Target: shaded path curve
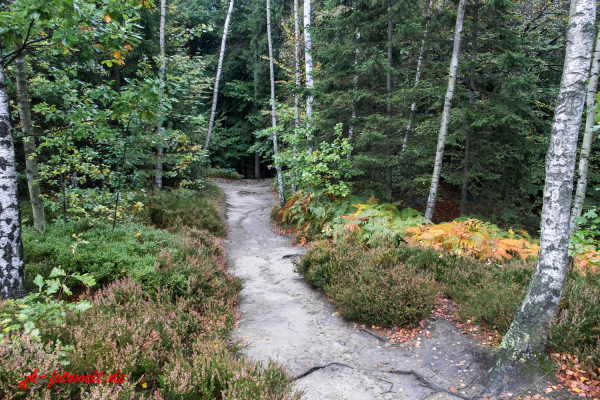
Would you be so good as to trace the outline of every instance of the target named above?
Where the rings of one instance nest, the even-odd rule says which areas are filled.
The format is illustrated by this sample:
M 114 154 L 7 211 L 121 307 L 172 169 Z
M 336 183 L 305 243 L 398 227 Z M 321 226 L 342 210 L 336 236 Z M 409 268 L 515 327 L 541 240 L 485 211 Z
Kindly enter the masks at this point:
M 429 320 L 426 326 L 432 334 L 432 338 L 421 338 L 419 347 L 406 348 L 398 345 L 389 346 L 364 331 L 356 331 L 353 323 L 342 320 L 322 294 L 305 282 L 302 276 L 294 271 L 292 256 L 302 254 L 304 249 L 292 246 L 291 238 L 277 234 L 269 215 L 276 202 L 272 194 L 269 180 L 244 180 L 240 181 L 217 181 L 224 194 L 229 236 L 224 242 L 231 273 L 245 280 L 237 310 L 241 315 L 240 326 L 232 331 L 231 336 L 244 339 L 250 346 L 244 351 L 250 358 L 266 363 L 271 358 L 285 365 L 290 376 L 297 377 L 296 388 L 305 391 L 304 399 L 408 399 L 457 399 L 479 394 L 476 378 L 482 367 L 478 362 L 480 350 L 473 338 L 462 334 L 444 319 Z M 457 390 L 453 395 L 449 388 Z

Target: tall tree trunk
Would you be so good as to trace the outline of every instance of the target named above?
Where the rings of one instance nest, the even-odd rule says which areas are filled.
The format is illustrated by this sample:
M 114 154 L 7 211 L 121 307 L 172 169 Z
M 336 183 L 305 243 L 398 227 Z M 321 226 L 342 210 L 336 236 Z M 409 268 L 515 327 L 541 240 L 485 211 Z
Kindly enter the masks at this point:
M 474 106 L 475 94 L 475 63 L 477 52 L 478 16 L 479 4 L 479 0 L 474 0 L 473 21 L 472 41 L 471 50 L 471 62 L 469 88 L 469 97 L 470 111 L 472 112 Z M 472 118 L 469 117 L 466 130 L 464 165 L 463 166 L 463 180 L 461 194 L 460 216 L 466 215 L 467 203 L 467 197 L 469 174 L 469 163 L 472 128 Z
M 354 126 L 356 118 L 356 99 L 355 99 L 357 91 L 358 83 L 358 74 L 357 69 L 358 71 L 359 51 L 359 46 L 358 46 L 360 38 L 360 32 L 357 32 L 356 38 L 357 40 L 357 44 L 355 52 L 354 69 L 355 71 L 353 83 L 353 88 L 352 111 L 352 116 L 348 131 L 348 139 L 350 142 L 353 136 Z M 350 151 L 347 156 L 348 160 L 351 156 L 351 152 Z
M 446 139 L 452 106 L 452 102 L 456 81 L 456 77 L 458 66 L 458 61 L 460 50 L 460 44 L 462 36 L 466 0 L 460 0 L 457 13 L 453 50 L 449 72 L 449 81 L 445 99 L 437 147 L 435 163 L 425 216 L 430 222 L 433 216 L 439 183 Z
M 21 219 L 17 191 L 17 174 L 15 166 L 15 156 L 10 118 L 9 100 L 3 64 L 4 60 L 1 54 L 2 49 L 0 47 L 0 218 L 3 222 L 0 226 L 0 298 L 16 299 L 26 295 L 26 290 L 24 284 L 24 263 L 21 230 Z
M 391 156 L 391 147 L 392 145 L 390 124 L 392 119 L 392 103 L 391 99 L 392 85 L 392 72 L 391 74 L 392 64 L 393 47 L 392 44 L 393 34 L 392 11 L 392 5 L 391 1 L 388 1 L 388 39 L 387 62 L 388 69 L 387 74 L 386 90 L 387 96 L 387 114 L 388 120 L 386 154 L 388 163 Z M 388 199 L 391 203 L 392 197 L 392 171 L 391 164 L 385 167 L 386 184 L 389 192 Z
M 312 53 L 312 42 L 310 29 L 311 27 L 311 0 L 304 0 L 304 22 L 305 56 L 306 87 L 308 91 L 306 112 L 307 124 L 310 125 L 313 111 L 313 104 L 314 98 L 313 91 L 314 87 Z M 308 151 L 312 153 L 312 150 L 310 142 L 311 138 L 307 137 L 308 145 Z
M 213 129 L 214 125 L 217 102 L 220 77 L 222 70 L 225 49 L 227 33 L 231 15 L 234 3 L 234 0 L 230 0 L 230 2 L 226 18 L 222 39 L 220 52 L 216 76 L 214 85 L 213 94 L 213 98 L 210 117 L 208 130 L 204 149 L 208 150 Z
M 421 44 L 418 60 L 414 88 L 416 88 L 420 81 L 421 69 L 428 30 L 426 25 Z M 406 131 L 404 137 L 402 145 L 402 153 L 404 153 L 406 149 L 409 136 L 411 132 L 417 103 L 413 101 L 409 115 L 409 119 Z M 427 16 L 430 14 L 433 7 L 433 0 L 430 0 L 427 12 Z
M 277 125 L 276 115 L 275 94 L 274 63 L 273 65 L 273 51 L 271 31 L 271 23 L 270 0 L 266 0 L 267 8 L 267 32 L 269 52 L 270 81 L 271 93 L 272 118 L 273 136 L 274 158 L 278 153 L 277 133 L 275 129 Z M 276 167 L 278 183 L 278 191 L 281 209 L 283 209 L 285 205 L 284 188 L 283 184 L 282 169 L 280 163 L 276 161 Z
M 294 112 L 296 135 L 300 125 L 300 97 L 299 90 L 301 83 L 300 53 L 299 43 L 300 39 L 299 16 L 299 11 L 298 0 L 294 0 L 294 44 L 295 66 L 295 81 L 296 93 L 294 98 L 295 108 Z M 297 187 L 295 183 L 295 173 L 293 170 L 291 175 L 292 183 L 291 188 L 293 193 L 297 192 Z M 297 148 L 295 144 L 293 150 L 295 159 L 297 152 Z
M 258 45 L 256 41 L 254 43 L 254 72 L 253 70 L 254 76 L 254 97 L 255 101 L 254 106 L 254 111 L 257 115 L 258 91 Z M 260 156 L 258 151 L 254 151 L 254 171 L 255 179 L 261 179 L 260 162 Z M 255 136 L 255 143 L 258 143 L 258 137 Z
M 588 175 L 589 159 L 594 133 L 592 130 L 596 113 L 595 110 L 595 96 L 597 92 L 598 76 L 600 69 L 600 29 L 598 29 L 595 50 L 593 54 L 592 68 L 587 89 L 586 109 L 591 110 L 587 113 L 586 120 L 585 131 L 580 155 L 577 187 L 570 221 L 571 233 L 575 230 L 577 225 L 575 219 L 581 216 L 586 193 Z
M 26 71 L 25 56 L 22 52 L 15 60 L 16 69 L 17 97 L 22 128 L 25 154 L 25 169 L 31 204 L 33 212 L 33 218 L 34 226 L 38 232 L 43 233 L 45 226 L 44 204 L 39 183 L 39 174 L 37 152 L 33 130 L 28 92 L 27 76 Z
M 501 390 L 510 383 L 510 379 L 529 361 L 535 361 L 534 356 L 545 354 L 545 342 L 548 336 L 550 323 L 557 309 L 564 285 L 568 260 L 569 229 L 572 195 L 578 136 L 584 107 L 586 81 L 589 77 L 591 56 L 593 48 L 594 26 L 596 15 L 596 0 L 572 0 L 568 27 L 566 52 L 563 73 L 554 116 L 549 148 L 546 158 L 546 179 L 543 197 L 540 246 L 538 261 L 529 285 L 528 292 L 499 348 L 497 361 L 491 370 L 491 382 L 490 389 L 494 392 Z
M 166 8 L 166 0 L 161 0 L 161 6 L 159 40 L 161 62 L 160 71 L 160 76 L 161 80 L 160 87 L 160 94 L 164 90 L 166 73 L 166 63 L 165 40 L 165 30 Z M 163 140 L 160 140 L 157 150 L 157 160 L 155 182 L 155 186 L 157 190 L 161 190 L 163 185 L 162 180 L 163 163 L 161 161 L 164 155 Z M 162 139 L 162 119 L 157 126 L 158 137 Z M 161 102 L 163 101 L 161 95 Z

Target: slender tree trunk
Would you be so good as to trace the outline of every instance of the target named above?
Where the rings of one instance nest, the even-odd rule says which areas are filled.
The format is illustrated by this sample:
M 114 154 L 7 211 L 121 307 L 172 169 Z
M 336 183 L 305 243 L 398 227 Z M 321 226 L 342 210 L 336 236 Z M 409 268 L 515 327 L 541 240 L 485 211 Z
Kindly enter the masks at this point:
M 426 25 L 421 44 L 418 60 L 414 88 L 416 88 L 420 81 L 421 69 L 428 30 Z M 402 153 L 404 153 L 406 149 L 408 140 L 411 132 L 415 113 L 417 104 L 416 101 L 413 101 L 409 115 L 409 119 L 406 131 L 404 137 L 402 147 Z M 427 15 L 430 14 L 433 7 L 433 0 L 430 0 L 428 8 Z
M 161 57 L 160 76 L 161 80 L 160 87 L 160 94 L 164 89 L 164 85 L 166 74 L 166 63 L 165 40 L 165 30 L 166 8 L 166 0 L 161 0 L 160 30 L 159 35 L 160 57 Z M 163 165 L 162 160 L 164 155 L 163 140 L 160 140 L 157 150 L 157 157 L 158 159 L 156 167 L 155 186 L 157 190 L 161 190 L 163 185 L 162 180 Z M 158 137 L 162 139 L 162 119 L 157 126 Z M 162 96 L 161 101 L 162 103 Z
M 21 298 L 27 294 L 24 284 L 24 263 L 21 230 L 21 219 L 17 191 L 17 174 L 15 166 L 15 156 L 10 118 L 9 101 L 3 63 L 2 50 L 0 47 L 0 218 L 3 222 L 0 227 L 0 297 L 11 299 Z
M 34 226 L 38 232 L 43 233 L 45 226 L 44 204 L 39 183 L 39 174 L 37 152 L 33 130 L 31 115 L 30 104 L 28 96 L 28 89 L 25 60 L 25 56 L 23 53 L 15 59 L 16 70 L 17 92 L 17 97 L 22 128 L 25 154 L 25 169 L 33 215 Z
M 475 63 L 477 52 L 478 16 L 479 0 L 474 0 L 473 23 L 471 55 L 471 60 L 469 92 L 469 101 L 471 112 L 473 111 L 475 96 Z M 465 156 L 463 168 L 463 180 L 461 194 L 460 216 L 466 215 L 467 203 L 467 197 L 469 174 L 470 150 L 472 130 L 471 118 L 469 118 L 466 131 L 465 148 Z
M 311 27 L 311 0 L 304 0 L 304 22 L 305 56 L 306 87 L 308 91 L 306 113 L 307 123 L 310 127 L 312 117 L 314 96 L 313 93 L 314 86 L 313 73 L 312 50 L 312 42 L 310 29 Z M 312 153 L 312 148 L 310 143 L 311 137 L 307 138 L 308 144 L 308 151 Z
M 301 83 L 300 53 L 299 43 L 300 39 L 299 16 L 299 11 L 298 0 L 294 0 L 294 43 L 295 65 L 295 80 L 296 92 L 294 100 L 295 104 L 295 123 L 296 135 L 300 125 L 300 94 L 298 93 Z M 295 183 L 295 173 L 293 170 L 291 175 L 292 181 L 291 189 L 294 194 L 297 190 L 297 187 Z M 297 148 L 295 144 L 293 150 L 295 159 L 297 152 Z
M 254 99 L 255 97 L 254 110 L 255 114 L 257 114 L 258 92 L 258 46 L 256 40 L 254 43 Z M 254 151 L 254 171 L 255 179 L 261 179 L 260 162 L 260 156 L 258 151 Z M 255 143 L 258 143 L 258 137 L 255 136 Z
M 275 83 L 274 76 L 273 53 L 271 30 L 271 23 L 270 0 L 266 0 L 267 8 L 267 31 L 269 51 L 270 80 L 271 94 L 272 117 L 273 137 L 274 157 L 276 157 L 278 153 L 278 148 L 277 133 L 275 129 L 277 125 L 275 99 Z M 286 203 L 284 193 L 282 170 L 280 163 L 276 161 L 276 167 L 278 183 L 278 191 L 281 209 L 283 209 Z
M 458 66 L 458 61 L 460 50 L 460 44 L 462 36 L 466 0 L 460 0 L 458 8 L 452 57 L 449 72 L 449 81 L 447 89 L 439 134 L 433 175 L 426 209 L 425 218 L 430 221 L 433 216 L 439 183 L 446 139 L 452 106 L 452 102 L 456 81 L 456 77 Z
M 357 44 L 355 52 L 354 69 L 355 71 L 353 83 L 353 88 L 352 111 L 352 116 L 348 131 L 348 139 L 350 142 L 353 136 L 354 126 L 356 118 L 356 96 L 358 84 L 358 74 L 357 69 L 358 71 L 359 52 L 359 48 L 360 32 L 357 32 L 356 38 Z M 351 152 L 349 152 L 347 157 L 349 160 L 351 156 Z
M 388 1 L 388 39 L 387 62 L 388 69 L 387 74 L 386 90 L 387 94 L 387 113 L 388 121 L 387 138 L 386 155 L 390 163 L 392 141 L 391 138 L 391 129 L 389 128 L 392 118 L 392 103 L 391 99 L 392 85 L 392 75 L 391 71 L 392 67 L 392 62 L 393 48 L 392 44 L 393 34 L 392 11 L 392 5 L 391 1 Z M 386 183 L 389 192 L 388 199 L 391 203 L 392 197 L 392 171 L 391 164 L 385 167 Z
M 527 362 L 535 362 L 535 355 L 545 355 L 545 342 L 548 336 L 550 323 L 557 309 L 564 285 L 568 260 L 569 229 L 570 215 L 578 136 L 584 107 L 586 83 L 589 77 L 596 13 L 596 0 L 572 0 L 568 27 L 566 52 L 563 73 L 555 111 L 549 148 L 546 158 L 546 179 L 543 198 L 540 247 L 538 262 L 530 282 L 528 292 L 499 348 L 497 360 L 491 371 L 491 393 L 503 390 L 510 382 L 511 376 L 517 375 Z
M 216 76 L 214 85 L 213 94 L 213 98 L 210 117 L 208 130 L 206 139 L 205 144 L 205 150 L 209 149 L 210 140 L 214 126 L 215 116 L 217 103 L 219 82 L 222 69 L 225 49 L 226 41 L 227 34 L 234 3 L 234 0 L 230 0 L 230 2 L 226 18 L 222 39 L 220 52 Z
M 591 110 L 587 113 L 586 120 L 585 131 L 580 155 L 579 166 L 578 179 L 573 208 L 571 213 L 570 228 L 572 233 L 576 229 L 577 225 L 575 219 L 581 216 L 586 193 L 588 175 L 589 159 L 594 133 L 592 130 L 596 113 L 595 110 L 595 96 L 597 92 L 598 76 L 600 69 L 600 28 L 598 30 L 595 50 L 593 54 L 592 68 L 587 89 L 586 109 Z

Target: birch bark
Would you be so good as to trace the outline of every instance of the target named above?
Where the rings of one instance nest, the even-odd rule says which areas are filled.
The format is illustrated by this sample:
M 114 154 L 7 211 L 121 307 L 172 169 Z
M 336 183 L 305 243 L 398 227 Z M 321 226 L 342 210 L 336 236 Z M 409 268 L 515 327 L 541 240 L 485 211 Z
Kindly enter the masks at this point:
M 273 51 L 271 31 L 271 23 L 270 0 L 266 0 L 267 8 L 267 30 L 269 53 L 270 80 L 271 96 L 272 116 L 273 138 L 274 157 L 276 157 L 278 153 L 278 144 L 276 128 L 277 124 L 276 116 L 275 93 L 274 68 L 273 61 Z M 278 182 L 278 191 L 280 203 L 280 208 L 283 209 L 286 203 L 284 193 L 282 170 L 280 163 L 276 161 L 276 167 Z
M 209 125 L 204 149 L 208 150 L 212 133 L 214 126 L 215 117 L 218 95 L 218 90 L 220 78 L 222 70 L 226 40 L 230 19 L 234 4 L 234 0 L 230 0 L 230 2 L 226 18 L 222 39 L 216 76 L 214 85 L 213 94 L 213 98 L 210 117 L 209 121 Z
M 586 109 L 591 110 L 587 113 L 586 120 L 585 131 L 581 151 L 579 163 L 578 179 L 573 208 L 571 214 L 570 227 L 572 233 L 576 227 L 575 219 L 581 216 L 587 187 L 589 160 L 594 133 L 592 130 L 596 113 L 595 108 L 595 96 L 597 92 L 598 76 L 600 69 L 600 29 L 598 29 L 595 50 L 593 54 L 592 68 L 587 89 Z
M 17 96 L 20 118 L 22 127 L 25 156 L 25 169 L 31 204 L 33 212 L 33 218 L 34 226 L 38 232 L 43 233 L 45 226 L 44 204 L 39 184 L 39 173 L 37 153 L 31 117 L 31 112 L 28 91 L 27 77 L 25 60 L 25 56 L 23 53 L 15 59 L 17 90 Z
M 16 299 L 26 295 L 26 290 L 24 286 L 24 265 L 20 212 L 17 193 L 17 175 L 15 165 L 15 156 L 10 119 L 9 100 L 3 63 L 0 47 L 0 298 Z
M 466 0 L 460 0 L 457 13 L 453 50 L 449 72 L 449 81 L 445 99 L 440 129 L 437 146 L 436 157 L 430 190 L 425 215 L 425 219 L 431 221 L 434 211 L 442 165 L 445 145 L 452 106 L 452 102 L 456 81 L 456 77 L 458 66 L 458 61 L 460 50 L 460 46 L 462 35 Z
M 298 0 L 294 0 L 294 43 L 295 65 L 295 79 L 296 93 L 294 98 L 295 108 L 294 112 L 296 132 L 300 126 L 300 97 L 299 90 L 301 83 L 300 55 L 299 42 L 300 38 L 299 17 L 299 13 Z M 293 170 L 291 177 L 292 183 L 291 188 L 293 193 L 297 192 L 297 187 L 295 183 L 295 173 Z M 294 144 L 293 152 L 295 157 L 297 152 L 297 148 Z
M 557 309 L 564 285 L 568 260 L 569 225 L 578 136 L 584 107 L 586 83 L 589 77 L 596 13 L 596 0 L 572 0 L 568 27 L 566 52 L 563 73 L 556 105 L 549 148 L 546 159 L 546 181 L 544 189 L 541 228 L 540 251 L 537 264 L 529 285 L 528 292 L 498 350 L 498 357 L 491 371 L 491 392 L 500 391 L 511 383 L 511 378 L 520 372 L 527 361 L 533 361 L 533 356 L 545 354 L 545 342 L 548 336 L 550 323 Z
M 417 66 L 414 88 L 418 86 L 420 80 L 421 70 L 426 40 L 428 32 L 427 25 L 426 27 L 421 44 Z M 409 136 L 411 132 L 417 103 L 413 101 L 409 115 L 409 119 L 406 131 L 403 140 L 402 149 L 402 153 L 404 153 L 406 149 Z M 433 7 L 433 0 L 430 0 L 428 8 L 427 15 L 430 14 Z
M 254 43 L 254 72 L 253 70 L 254 76 L 254 99 L 255 97 L 254 110 L 255 114 L 257 113 L 258 95 L 258 45 L 256 41 Z M 260 156 L 258 151 L 254 151 L 254 166 L 255 174 L 254 172 L 255 179 L 261 179 L 260 162 Z M 255 135 L 255 143 L 258 143 L 258 139 Z
M 473 23 L 471 57 L 471 62 L 469 88 L 469 99 L 470 109 L 472 110 L 474 106 L 475 94 L 475 63 L 477 52 L 478 16 L 479 4 L 479 0 L 474 0 Z M 461 194 L 460 216 L 466 215 L 467 203 L 467 197 L 469 174 L 469 163 L 472 129 L 471 121 L 470 117 L 467 123 L 465 146 L 465 156 L 463 168 L 463 180 Z
M 161 0 L 161 7 L 159 36 L 160 58 L 161 58 L 160 75 L 161 80 L 160 87 L 160 94 L 164 89 L 164 84 L 166 72 L 165 31 L 166 7 L 166 0 Z M 162 119 L 157 126 L 157 132 L 160 139 L 157 150 L 157 159 L 158 159 L 156 167 L 155 186 L 157 190 L 162 190 L 162 176 L 163 166 L 162 159 L 164 155 L 164 152 L 162 136 Z
M 314 95 L 313 94 L 314 85 L 313 74 L 312 49 L 312 42 L 310 29 L 311 27 L 311 5 L 310 0 L 304 0 L 304 27 L 305 63 L 306 87 L 308 91 L 306 111 L 307 124 L 310 126 L 313 110 Z M 308 144 L 308 152 L 313 152 L 310 144 L 311 137 L 307 138 Z
M 392 115 L 392 103 L 391 99 L 392 83 L 392 76 L 391 72 L 392 66 L 393 46 L 392 44 L 393 34 L 392 11 L 392 2 L 388 0 L 388 39 L 387 62 L 388 69 L 387 74 L 386 90 L 387 96 L 387 105 L 388 126 L 391 125 Z M 386 184 L 389 192 L 388 201 L 391 202 L 392 198 L 392 173 L 391 164 L 385 167 Z M 391 137 L 391 129 L 387 128 L 387 144 L 385 153 L 388 159 L 388 163 L 391 155 L 391 148 L 392 144 Z

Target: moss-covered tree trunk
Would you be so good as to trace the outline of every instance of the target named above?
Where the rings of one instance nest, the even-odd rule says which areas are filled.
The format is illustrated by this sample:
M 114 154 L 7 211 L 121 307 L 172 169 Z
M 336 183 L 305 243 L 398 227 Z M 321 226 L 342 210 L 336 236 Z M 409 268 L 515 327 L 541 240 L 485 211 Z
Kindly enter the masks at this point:
M 159 42 L 161 62 L 160 69 L 160 77 L 161 79 L 160 88 L 161 96 L 165 85 L 164 85 L 166 74 L 166 63 L 165 40 L 165 31 L 166 9 L 166 0 L 161 0 L 160 17 Z M 156 165 L 155 180 L 155 186 L 157 190 L 161 190 L 163 185 L 162 179 L 163 169 L 163 164 L 162 159 L 164 155 L 163 140 L 160 140 L 157 150 L 157 158 L 158 160 Z M 157 126 L 157 132 L 160 138 L 162 139 L 162 119 Z
M 31 116 L 31 111 L 28 93 L 27 75 L 26 70 L 25 56 L 22 52 L 15 60 L 17 89 L 17 97 L 22 130 L 25 155 L 25 169 L 31 204 L 33 215 L 34 226 L 38 232 L 43 233 L 45 225 L 44 205 L 39 182 L 39 174 L 37 150 L 33 133 L 33 126 Z
M 549 325 L 557 309 L 565 281 L 568 258 L 569 227 L 578 135 L 583 111 L 586 85 L 589 76 L 596 12 L 596 0 L 572 0 L 567 37 L 567 45 L 563 73 L 554 116 L 549 150 L 546 159 L 546 182 L 543 195 L 540 252 L 538 262 L 530 282 L 528 292 L 498 350 L 498 357 L 490 372 L 492 392 L 502 391 L 518 376 L 522 376 L 522 368 L 530 362 L 535 362 L 535 357 L 545 353 L 545 345 L 549 332 Z
M 267 31 L 269 54 L 270 80 L 271 96 L 272 116 L 273 138 L 274 157 L 276 158 L 278 153 L 278 143 L 276 127 L 277 125 L 275 98 L 275 81 L 274 74 L 273 51 L 271 29 L 271 17 L 270 0 L 266 0 L 267 18 Z M 283 209 L 286 203 L 284 193 L 282 170 L 280 163 L 276 161 L 276 167 L 278 183 L 278 192 L 281 210 Z

